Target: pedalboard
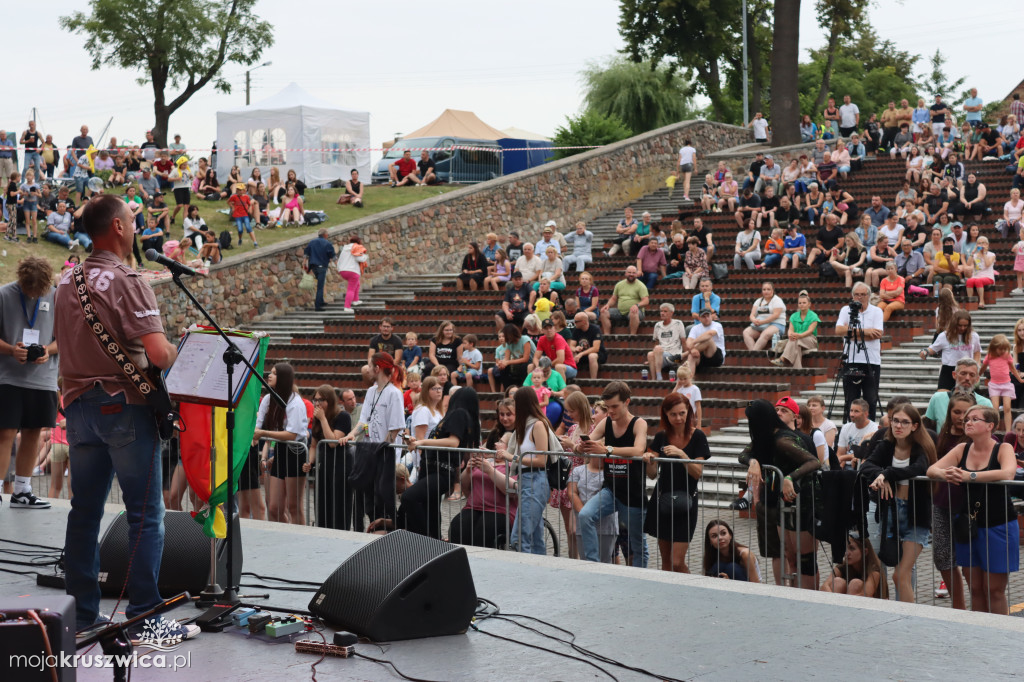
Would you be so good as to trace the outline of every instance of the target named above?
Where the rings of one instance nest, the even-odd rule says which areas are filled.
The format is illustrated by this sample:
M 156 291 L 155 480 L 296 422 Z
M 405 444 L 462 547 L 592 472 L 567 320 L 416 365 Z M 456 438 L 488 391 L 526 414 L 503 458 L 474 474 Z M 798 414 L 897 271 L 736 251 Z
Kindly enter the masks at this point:
M 304 631 L 306 628 L 306 622 L 300 618 L 293 616 L 276 618 L 265 624 L 265 631 L 268 636 L 276 638 Z

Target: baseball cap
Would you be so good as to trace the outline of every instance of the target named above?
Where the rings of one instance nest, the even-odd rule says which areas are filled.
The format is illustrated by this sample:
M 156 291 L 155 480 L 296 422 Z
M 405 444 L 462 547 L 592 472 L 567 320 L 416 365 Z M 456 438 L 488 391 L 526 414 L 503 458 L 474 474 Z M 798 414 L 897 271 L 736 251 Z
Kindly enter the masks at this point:
M 547 318 L 541 324 L 542 328 L 553 327 L 554 327 L 554 325 L 553 321 L 549 318 Z
M 771 154 L 767 154 L 766 156 L 765 154 L 765 159 L 773 159 L 773 155 Z
M 165 196 L 165 193 L 161 191 L 157 191 L 153 196 L 156 197 Z
M 797 402 L 790 397 L 784 397 L 776 402 L 775 407 L 783 407 L 788 409 L 795 414 L 799 414 L 799 406 Z
M 708 316 L 712 315 L 713 311 L 711 308 L 704 308 L 700 311 L 699 316 L 702 317 L 706 315 Z
M 552 234 L 553 232 L 553 228 L 549 226 L 545 226 L 543 230 L 544 235 L 545 234 Z
M 546 222 L 545 227 L 554 227 L 558 224 L 553 220 L 550 220 Z

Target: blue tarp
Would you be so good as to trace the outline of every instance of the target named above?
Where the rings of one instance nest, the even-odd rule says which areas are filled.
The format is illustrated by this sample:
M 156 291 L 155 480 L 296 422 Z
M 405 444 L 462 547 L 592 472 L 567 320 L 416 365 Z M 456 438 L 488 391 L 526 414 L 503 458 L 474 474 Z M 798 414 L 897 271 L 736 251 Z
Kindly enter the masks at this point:
M 502 173 L 506 175 L 542 165 L 553 158 L 554 154 L 551 149 L 552 143 L 546 140 L 533 140 L 508 138 L 496 140 L 503 150 L 514 149 L 519 149 L 524 151 L 504 151 L 503 158 Z

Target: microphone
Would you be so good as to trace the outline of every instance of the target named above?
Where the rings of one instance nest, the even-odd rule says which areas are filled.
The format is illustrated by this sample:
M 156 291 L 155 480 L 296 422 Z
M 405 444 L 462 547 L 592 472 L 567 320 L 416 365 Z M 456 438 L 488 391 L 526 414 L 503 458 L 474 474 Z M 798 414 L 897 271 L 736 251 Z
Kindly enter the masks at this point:
M 196 271 L 191 268 L 161 254 L 156 249 L 150 248 L 145 251 L 145 255 L 148 261 L 162 264 L 171 271 L 172 275 L 177 276 L 185 275 L 190 276 L 196 276 Z

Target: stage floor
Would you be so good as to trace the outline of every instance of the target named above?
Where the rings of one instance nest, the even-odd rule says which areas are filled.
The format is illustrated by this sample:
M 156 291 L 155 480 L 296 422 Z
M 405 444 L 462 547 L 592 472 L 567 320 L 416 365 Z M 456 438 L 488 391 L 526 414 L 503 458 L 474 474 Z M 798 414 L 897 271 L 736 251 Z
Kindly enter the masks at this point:
M 503 612 L 525 614 L 546 620 L 576 633 L 578 644 L 611 658 L 673 678 L 710 680 L 895 679 L 1012 678 L 1020 673 L 1019 644 L 1024 633 L 1024 619 L 957 612 L 950 609 L 833 595 L 683 575 L 469 548 L 477 594 L 498 603 Z M 408 676 L 431 680 L 594 680 L 608 677 L 588 665 L 469 631 L 466 635 L 394 643 L 383 653 L 372 645 L 357 646 L 364 655 L 390 659 Z M 300 680 L 311 677 L 309 665 L 318 657 L 296 653 L 290 641 L 275 645 L 229 631 L 202 634 L 173 653 L 190 655 L 190 669 L 177 671 L 136 668 L 131 675 L 135 681 L 177 678 L 191 680 Z M 351 533 L 243 520 L 244 570 L 294 580 L 321 581 L 370 537 Z M 0 509 L 0 538 L 62 547 L 68 503 L 58 500 L 50 511 Z M 316 667 L 317 680 L 400 680 L 391 669 L 363 659 L 326 659 Z M 0 595 L 24 598 L 27 607 L 34 597 L 59 593 L 21 576 L 0 572 Z M 503 621 L 491 619 L 479 624 L 482 630 L 575 655 L 572 650 Z M 264 604 L 305 610 L 310 594 L 275 590 Z M 78 680 L 109 680 L 112 670 L 79 670 Z M 652 679 L 600 663 L 620 680 Z M 183 607 L 169 615 L 183 619 L 195 614 L 193 607 Z M 101 609 L 108 613 L 115 602 L 104 599 Z M 110 505 L 104 527 L 119 509 Z M 264 592 L 243 587 L 242 593 Z

